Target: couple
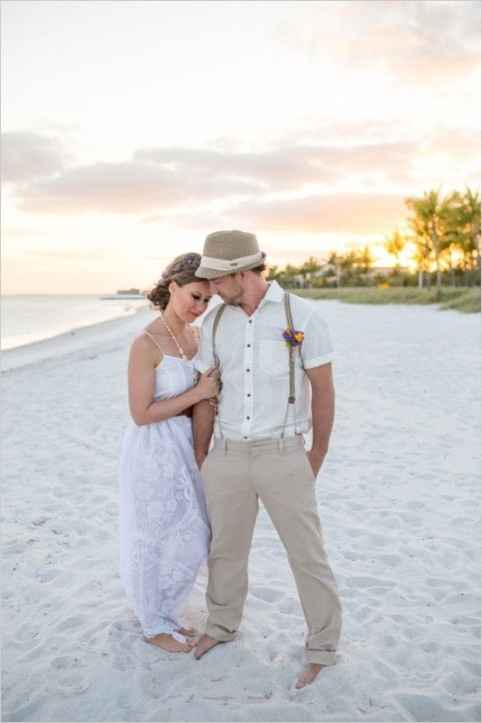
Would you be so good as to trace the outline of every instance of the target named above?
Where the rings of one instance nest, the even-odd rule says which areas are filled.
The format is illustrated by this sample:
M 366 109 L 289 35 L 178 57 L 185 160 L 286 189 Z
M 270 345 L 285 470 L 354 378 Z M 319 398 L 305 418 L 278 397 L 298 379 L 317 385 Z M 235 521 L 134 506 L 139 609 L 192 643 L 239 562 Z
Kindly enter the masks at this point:
M 314 303 L 288 294 L 275 282 L 264 281 L 265 256 L 253 234 L 237 231 L 219 231 L 207 236 L 202 257 L 192 252 L 178 257 L 168 266 L 149 298 L 161 313 L 132 344 L 129 362 L 129 402 L 133 423 L 125 433 L 121 458 L 120 509 L 121 579 L 147 641 L 170 652 L 193 652 L 198 659 L 216 645 L 233 640 L 239 627 L 248 588 L 248 559 L 260 498 L 284 544 L 295 579 L 308 630 L 305 649 L 306 666 L 295 683 L 298 689 L 314 681 L 323 666 L 333 664 L 341 627 L 341 608 L 335 581 L 325 554 L 315 495 L 315 480 L 327 451 L 334 413 L 334 395 L 331 370 L 332 348 L 326 326 Z M 195 641 L 196 632 L 183 626 L 177 616 L 192 589 L 201 563 L 208 557 L 209 576 L 206 594 L 208 618 L 205 633 Z M 205 311 L 214 292 L 223 300 L 205 315 L 200 332 L 191 323 Z M 313 448 L 305 453 L 303 436 L 312 426 Z

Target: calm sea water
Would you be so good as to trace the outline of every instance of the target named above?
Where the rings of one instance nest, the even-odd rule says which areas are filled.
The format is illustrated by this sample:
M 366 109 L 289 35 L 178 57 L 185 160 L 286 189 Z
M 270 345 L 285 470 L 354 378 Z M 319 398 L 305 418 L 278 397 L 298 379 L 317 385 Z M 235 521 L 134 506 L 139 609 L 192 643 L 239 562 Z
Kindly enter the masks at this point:
M 97 296 L 84 295 L 80 296 L 58 295 L 18 295 L 16 296 L 3 296 L 1 302 L 1 344 L 3 349 L 9 349 L 45 339 L 82 327 L 133 314 L 139 308 L 146 305 L 146 301 L 142 299 L 122 300 L 102 300 Z

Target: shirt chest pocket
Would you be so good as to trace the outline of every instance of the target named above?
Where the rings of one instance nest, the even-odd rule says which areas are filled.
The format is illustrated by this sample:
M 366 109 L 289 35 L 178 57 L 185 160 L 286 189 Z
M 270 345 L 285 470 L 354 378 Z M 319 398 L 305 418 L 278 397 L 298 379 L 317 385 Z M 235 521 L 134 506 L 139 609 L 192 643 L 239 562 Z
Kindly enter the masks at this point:
M 259 363 L 260 367 L 267 375 L 275 377 L 288 377 L 289 373 L 289 350 L 285 341 L 273 341 L 261 341 L 259 345 Z

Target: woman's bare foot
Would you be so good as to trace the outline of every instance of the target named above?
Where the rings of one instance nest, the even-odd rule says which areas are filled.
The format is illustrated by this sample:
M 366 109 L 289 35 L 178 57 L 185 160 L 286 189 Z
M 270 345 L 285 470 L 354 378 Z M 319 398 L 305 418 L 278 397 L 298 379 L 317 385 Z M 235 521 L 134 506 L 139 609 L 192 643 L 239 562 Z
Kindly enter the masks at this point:
M 196 643 L 191 641 L 187 642 L 181 642 L 175 639 L 172 635 L 162 633 L 149 638 L 144 637 L 144 640 L 148 643 L 156 646 L 168 652 L 175 653 L 190 653 Z
M 200 633 L 193 628 L 188 628 L 180 627 L 176 632 L 186 637 L 193 638 L 198 637 Z
M 316 678 L 324 666 L 320 664 L 310 663 L 306 667 L 302 673 L 300 673 L 295 686 L 296 689 L 300 689 L 312 683 Z

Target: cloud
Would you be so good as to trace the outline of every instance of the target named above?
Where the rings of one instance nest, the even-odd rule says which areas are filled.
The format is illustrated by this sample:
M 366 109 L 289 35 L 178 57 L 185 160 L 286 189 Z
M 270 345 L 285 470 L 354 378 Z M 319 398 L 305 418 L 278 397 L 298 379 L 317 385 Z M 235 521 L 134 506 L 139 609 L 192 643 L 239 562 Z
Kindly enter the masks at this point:
M 480 166 L 481 149 L 480 138 L 480 133 L 473 131 L 455 131 L 445 130 L 443 131 L 436 131 L 433 135 L 427 142 L 428 148 L 432 151 L 437 153 L 440 152 L 457 157 L 459 161 L 471 161 Z
M 406 22 L 397 29 L 387 33 L 382 30 L 384 60 L 399 78 L 410 83 L 429 85 L 437 81 L 447 84 L 480 68 L 480 29 L 481 15 L 479 3 L 458 0 L 454 3 L 420 2 L 403 4 L 406 15 Z
M 322 182 L 329 183 L 341 180 L 349 175 L 371 172 L 393 173 L 397 169 L 401 173 L 406 172 L 417 149 L 415 143 L 394 143 L 350 144 L 352 145 L 296 145 L 255 153 L 224 153 L 219 151 L 176 148 L 142 149 L 135 154 L 136 159 L 148 160 L 161 166 L 174 168 L 179 172 L 202 179 L 213 177 L 224 179 L 242 178 L 259 183 L 261 188 L 268 191 L 297 189 L 305 184 Z
M 226 195 L 239 195 L 254 188 L 241 180 L 221 178 L 203 177 L 202 183 L 177 169 L 141 160 L 134 160 L 121 163 L 108 163 L 102 162 L 68 169 L 52 178 L 40 179 L 17 189 L 21 207 L 25 211 L 65 214 L 83 212 L 134 213 L 148 212 L 157 209 L 172 209 L 182 205 L 207 201 Z
M 451 2 L 391 0 L 387 1 L 368 0 L 349 2 L 323 3 L 308 3 L 278 27 L 277 36 L 279 43 L 297 52 L 303 51 L 310 60 L 325 58 L 334 62 L 340 67 L 344 66 L 355 69 L 377 68 L 413 85 L 428 85 L 438 79 L 445 84 L 480 67 L 480 32 L 481 10 L 480 3 L 462 0 Z
M 417 150 L 416 144 L 395 142 L 340 146 L 332 145 L 297 145 L 254 153 L 228 152 L 191 148 L 148 148 L 138 150 L 131 160 L 121 163 L 98 163 L 65 169 L 52 176 L 36 179 L 17 187 L 16 192 L 21 208 L 26 211 L 65 214 L 83 212 L 98 212 L 144 214 L 175 211 L 214 201 L 230 202 L 277 192 L 297 192 L 313 184 L 331 185 L 379 174 L 387 181 L 401 181 L 406 178 Z
M 317 194 L 302 198 L 265 201 L 246 201 L 233 206 L 221 214 L 215 213 L 184 215 L 179 216 L 179 223 L 190 228 L 228 227 L 235 228 L 241 227 L 274 232 L 352 234 L 384 234 L 394 230 L 406 213 L 403 196 L 399 194 L 376 194 L 339 192 L 335 194 Z
M 106 251 L 96 250 L 77 250 L 73 249 L 68 251 L 64 251 L 53 249 L 26 249 L 24 253 L 29 257 L 54 259 L 68 262 L 72 261 L 89 260 L 107 258 L 108 254 Z
M 367 198 L 381 199 L 381 208 L 390 208 L 396 194 L 405 189 L 411 193 L 427 180 L 425 167 L 443 152 L 448 163 L 467 171 L 480 155 L 479 141 L 474 132 L 447 129 L 414 138 L 407 134 L 404 140 L 385 140 L 357 143 L 352 139 L 358 124 L 348 122 L 340 127 L 339 142 L 314 143 L 293 143 L 255 152 L 186 147 L 153 147 L 136 150 L 131 159 L 123 162 L 102 162 L 53 170 L 55 164 L 45 165 L 47 176 L 31 178 L 13 186 L 13 192 L 20 208 L 30 213 L 73 214 L 87 213 L 136 214 L 146 223 L 163 221 L 178 224 L 179 218 L 193 218 L 196 212 L 203 214 L 210 208 L 217 214 L 240 205 L 264 214 L 272 202 L 278 207 L 293 208 L 293 197 L 315 198 L 345 199 L 349 191 L 364 189 Z M 378 132 L 385 134 L 386 126 L 381 125 Z M 355 205 L 360 196 L 351 194 Z M 51 138 L 53 148 L 61 148 Z M 312 213 L 310 204 L 306 200 L 308 213 Z M 370 131 L 375 135 L 377 128 L 375 124 Z M 364 218 L 361 204 L 359 217 Z
M 36 178 L 48 176 L 62 170 L 68 158 L 58 138 L 31 132 L 7 132 L 2 134 L 2 180 L 6 183 L 15 183 L 29 181 Z

